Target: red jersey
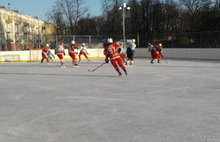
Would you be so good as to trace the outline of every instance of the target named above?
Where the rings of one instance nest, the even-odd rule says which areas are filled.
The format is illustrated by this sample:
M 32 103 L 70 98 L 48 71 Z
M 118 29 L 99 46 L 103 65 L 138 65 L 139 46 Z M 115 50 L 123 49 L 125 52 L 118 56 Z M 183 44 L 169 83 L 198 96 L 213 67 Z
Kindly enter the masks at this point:
M 50 47 L 44 47 L 43 50 L 45 52 L 47 52 L 49 48 Z
M 117 50 L 117 48 L 120 46 L 115 43 L 111 43 L 107 45 L 106 44 L 104 51 L 104 53 L 107 58 L 109 55 L 111 60 L 115 59 L 120 58 L 120 56 Z
M 69 47 L 69 53 L 73 53 L 77 51 L 74 50 L 78 50 L 78 46 L 74 44 L 70 44 L 72 45 Z
M 158 46 L 157 49 L 158 52 L 160 52 L 164 49 L 163 48 L 162 46 Z

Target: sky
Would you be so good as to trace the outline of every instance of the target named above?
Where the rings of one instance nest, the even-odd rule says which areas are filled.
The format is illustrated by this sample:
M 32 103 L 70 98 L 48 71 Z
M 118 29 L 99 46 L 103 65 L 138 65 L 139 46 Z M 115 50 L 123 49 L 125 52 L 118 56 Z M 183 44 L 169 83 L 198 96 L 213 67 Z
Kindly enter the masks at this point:
M 29 14 L 30 16 L 37 17 L 41 20 L 45 20 L 46 21 L 47 19 L 45 15 L 46 13 L 47 12 L 51 10 L 53 5 L 55 5 L 56 0 L 0 0 L 0 6 L 5 6 L 6 8 L 8 7 L 8 3 L 10 2 L 12 11 L 13 10 L 17 10 L 21 13 L 25 14 Z M 99 16 L 101 13 L 101 1 L 103 0 L 85 0 L 85 5 L 89 7 L 89 13 L 93 16 Z

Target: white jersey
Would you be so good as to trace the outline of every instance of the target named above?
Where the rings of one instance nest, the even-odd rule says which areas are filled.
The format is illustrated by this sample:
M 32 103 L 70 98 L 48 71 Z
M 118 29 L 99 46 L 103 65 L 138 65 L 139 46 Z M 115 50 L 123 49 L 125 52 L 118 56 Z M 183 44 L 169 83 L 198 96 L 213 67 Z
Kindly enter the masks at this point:
M 127 48 L 132 48 L 130 49 L 135 50 L 136 46 L 136 44 L 131 42 L 130 41 L 127 45 Z
M 57 49 L 58 53 L 59 51 L 63 51 L 64 49 L 65 48 L 61 45 L 59 45 Z
M 81 46 L 80 48 L 80 52 L 82 52 L 83 54 L 83 52 L 87 53 L 87 49 L 86 46 Z
M 149 45 L 148 48 L 148 52 L 151 52 L 153 48 L 153 45 Z
M 59 56 L 60 55 L 64 53 L 64 47 L 61 45 L 60 45 L 56 47 L 56 52 Z
M 136 44 L 134 43 L 130 43 L 130 47 L 132 51 L 133 50 L 134 51 L 136 47 Z

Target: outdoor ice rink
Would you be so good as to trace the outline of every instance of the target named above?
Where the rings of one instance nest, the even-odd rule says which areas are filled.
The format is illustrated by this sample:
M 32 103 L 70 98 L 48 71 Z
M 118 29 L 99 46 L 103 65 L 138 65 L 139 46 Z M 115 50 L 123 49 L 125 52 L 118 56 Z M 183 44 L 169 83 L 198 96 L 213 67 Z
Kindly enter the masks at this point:
M 90 63 L 83 59 L 78 68 L 73 68 L 70 60 L 65 61 L 66 68 L 61 68 L 59 60 L 50 64 L 37 62 L 16 62 L 0 63 L 0 142 L 220 142 L 220 61 L 166 60 L 168 64 L 163 60 L 160 64 L 150 64 L 150 59 L 139 59 L 135 58 L 135 67 L 128 67 L 128 76 L 119 77 L 117 73 L 110 64 L 106 64 L 93 72 L 89 72 L 88 69 L 93 69 L 103 63 L 105 59 L 92 59 Z

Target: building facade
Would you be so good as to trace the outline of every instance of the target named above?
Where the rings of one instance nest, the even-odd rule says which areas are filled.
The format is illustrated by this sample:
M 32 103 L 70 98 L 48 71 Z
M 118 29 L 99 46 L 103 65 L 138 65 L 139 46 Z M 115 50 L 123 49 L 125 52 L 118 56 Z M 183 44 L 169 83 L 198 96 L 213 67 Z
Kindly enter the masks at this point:
M 40 47 L 42 43 L 43 40 L 44 30 L 45 29 L 43 25 L 44 21 L 37 19 L 39 18 L 29 16 L 10 9 L 10 5 L 9 4 L 9 8 L 1 7 L 0 8 L 0 51 L 22 50 L 26 50 L 34 47 Z

